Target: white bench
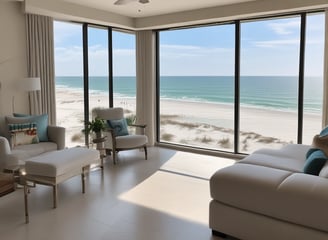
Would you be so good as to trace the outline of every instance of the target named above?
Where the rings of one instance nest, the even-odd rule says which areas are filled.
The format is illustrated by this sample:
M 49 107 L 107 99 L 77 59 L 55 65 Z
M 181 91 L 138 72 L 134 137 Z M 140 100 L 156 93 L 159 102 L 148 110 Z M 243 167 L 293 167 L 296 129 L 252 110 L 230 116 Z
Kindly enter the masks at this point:
M 103 168 L 103 163 L 98 150 L 79 147 L 71 148 L 46 153 L 26 160 L 25 169 L 26 174 L 24 177 L 26 184 L 24 184 L 25 215 L 27 224 L 29 220 L 27 195 L 29 190 L 27 182 L 31 182 L 34 184 L 48 185 L 53 187 L 53 205 L 55 209 L 57 206 L 57 188 L 58 184 L 70 178 L 81 174 L 82 180 L 82 192 L 85 193 L 85 173 L 89 171 L 91 164 L 101 164 L 101 168 Z

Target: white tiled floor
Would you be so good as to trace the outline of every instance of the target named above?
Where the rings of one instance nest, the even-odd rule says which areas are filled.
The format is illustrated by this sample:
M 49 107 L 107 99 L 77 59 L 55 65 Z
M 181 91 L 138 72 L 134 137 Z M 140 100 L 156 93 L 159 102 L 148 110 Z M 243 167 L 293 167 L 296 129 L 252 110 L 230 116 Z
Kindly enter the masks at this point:
M 114 166 L 110 160 L 106 161 L 103 176 L 100 170 L 92 171 L 87 179 L 86 194 L 81 193 L 81 180 L 79 176 L 73 178 L 59 185 L 58 209 L 52 209 L 52 188 L 45 186 L 39 185 L 29 193 L 29 201 L 30 223 L 25 225 L 24 218 L 23 193 L 21 189 L 0 198 L 0 239 L 29 239 L 33 240 L 44 239 L 50 240 L 55 239 L 77 239 L 81 240 L 85 239 L 142 240 L 197 240 L 220 239 L 212 235 L 207 223 L 208 215 L 209 188 L 207 180 L 185 176 L 163 171 L 158 171 L 163 164 L 171 158 L 176 151 L 154 147 L 149 149 L 149 159 L 145 162 L 143 153 L 138 150 L 119 152 L 119 164 Z

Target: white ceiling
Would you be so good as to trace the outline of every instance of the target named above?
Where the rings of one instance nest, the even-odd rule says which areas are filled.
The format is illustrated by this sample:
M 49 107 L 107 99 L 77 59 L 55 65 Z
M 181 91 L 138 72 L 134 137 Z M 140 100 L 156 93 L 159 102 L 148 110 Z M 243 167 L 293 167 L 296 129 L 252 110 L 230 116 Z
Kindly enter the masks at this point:
M 135 18 L 147 17 L 179 12 L 187 11 L 220 6 L 253 1 L 260 1 L 258 0 L 148 0 L 151 1 L 147 4 L 142 4 L 137 1 L 132 2 L 124 5 L 114 5 L 115 0 L 61 0 L 61 1 L 102 10 L 106 11 L 111 12 L 125 16 Z

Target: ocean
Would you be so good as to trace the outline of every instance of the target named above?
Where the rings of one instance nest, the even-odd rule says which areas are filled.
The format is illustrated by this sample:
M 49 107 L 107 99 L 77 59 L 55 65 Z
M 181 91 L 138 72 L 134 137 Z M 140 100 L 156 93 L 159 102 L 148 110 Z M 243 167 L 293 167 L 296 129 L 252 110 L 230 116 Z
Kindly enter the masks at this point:
M 242 106 L 296 112 L 298 103 L 298 78 L 293 76 L 241 76 L 240 81 L 240 101 Z M 202 102 L 228 104 L 234 104 L 234 77 L 230 76 L 162 76 L 160 79 L 160 95 L 161 99 L 169 99 L 183 101 Z M 309 113 L 320 114 L 322 110 L 323 82 L 322 77 L 306 77 L 304 85 L 304 112 Z M 113 86 L 114 84 L 114 96 L 121 97 L 135 97 L 136 93 L 135 81 L 135 77 L 114 77 Z M 69 88 L 79 90 L 83 89 L 83 77 L 70 77 L 58 76 L 56 79 L 56 87 L 65 88 Z M 91 93 L 99 93 L 106 92 L 108 88 L 108 79 L 105 77 L 90 77 L 89 87 Z

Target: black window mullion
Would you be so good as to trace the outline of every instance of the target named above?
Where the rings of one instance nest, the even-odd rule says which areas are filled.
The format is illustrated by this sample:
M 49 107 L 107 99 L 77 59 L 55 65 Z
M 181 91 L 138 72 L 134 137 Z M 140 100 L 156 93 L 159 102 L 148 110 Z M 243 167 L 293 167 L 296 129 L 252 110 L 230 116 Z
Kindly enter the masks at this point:
M 234 96 L 235 94 L 234 109 L 234 153 L 238 153 L 239 151 L 239 141 L 240 121 L 240 21 L 236 21 L 235 24 L 235 88 L 234 92 L 235 90 Z
M 300 48 L 299 69 L 299 81 L 298 102 L 298 128 L 297 143 L 300 144 L 302 143 L 303 127 L 303 115 L 304 95 L 304 76 L 305 56 L 305 51 L 306 31 L 306 13 L 302 13 L 304 14 L 301 14 L 301 21 L 300 42 Z
M 109 107 L 113 108 L 113 49 L 112 32 L 112 28 L 110 27 L 109 26 L 107 30 L 108 32 L 108 72 L 109 70 L 108 75 L 109 93 Z
M 84 23 L 82 28 L 83 40 L 83 71 L 84 91 L 84 116 L 85 128 L 89 120 L 89 77 L 88 58 L 88 24 Z M 89 144 L 89 138 L 87 132 L 85 132 L 85 145 L 88 146 Z
M 155 42 L 156 40 L 156 57 L 155 55 L 156 63 L 155 61 L 156 67 L 156 124 L 157 122 L 156 131 L 156 136 L 157 142 L 160 142 L 160 56 L 159 37 L 159 33 L 160 32 L 156 31 Z

